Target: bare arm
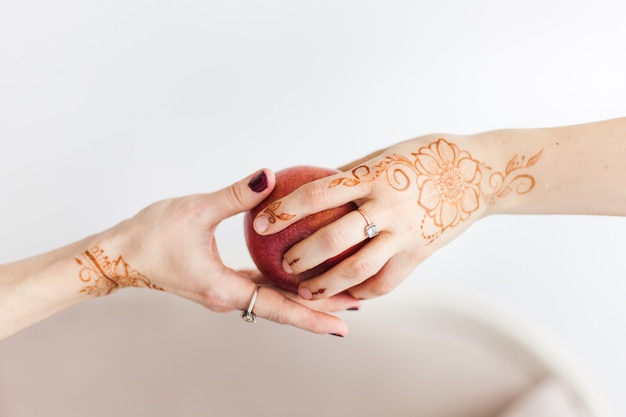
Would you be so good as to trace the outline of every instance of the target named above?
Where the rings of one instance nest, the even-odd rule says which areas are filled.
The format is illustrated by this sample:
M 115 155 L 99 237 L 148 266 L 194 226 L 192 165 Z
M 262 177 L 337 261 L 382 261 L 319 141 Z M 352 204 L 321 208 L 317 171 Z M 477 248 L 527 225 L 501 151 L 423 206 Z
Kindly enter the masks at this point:
M 500 130 L 471 135 L 433 134 L 419 137 L 399 143 L 354 164 L 349 164 L 345 172 L 307 184 L 281 200 L 281 208 L 294 216 L 288 221 L 271 224 L 260 215 L 255 221 L 255 229 L 262 234 L 275 233 L 304 216 L 354 200 L 380 231 L 362 249 L 327 272 L 300 285 L 299 292 L 304 299 L 319 298 L 347 290 L 356 297 L 369 298 L 389 292 L 421 262 L 481 218 L 493 214 L 506 213 L 626 215 L 626 170 L 622 161 L 626 158 L 626 117 L 593 123 L 551 128 Z M 284 269 L 296 273 L 309 269 L 365 239 L 364 218 L 354 211 L 293 246 L 285 255 Z
M 246 310 L 257 285 L 261 285 L 253 312 L 259 316 L 317 333 L 346 334 L 348 329 L 342 320 L 326 312 L 359 307 L 359 301 L 345 294 L 320 304 L 295 302 L 296 296 L 275 289 L 256 271 L 238 271 L 225 266 L 220 259 L 214 234 L 219 223 L 224 219 L 253 207 L 269 194 L 275 181 L 272 171 L 264 170 L 219 191 L 166 200 L 152 204 L 131 218 L 107 230 L 50 252 L 12 263 L 0 266 L 0 340 L 65 308 L 93 297 L 104 296 L 126 287 L 137 287 L 170 292 L 201 304 L 214 311 Z
M 562 127 L 539 129 L 528 129 L 490 132 L 478 136 L 500 148 L 501 160 L 514 151 L 520 154 L 529 153 L 536 149 L 542 149 L 541 159 L 535 166 L 533 172 L 537 184 L 533 192 L 508 201 L 502 200 L 502 204 L 496 208 L 496 212 L 511 213 L 617 215 L 626 215 L 626 168 L 623 161 L 626 157 L 626 117 L 598 122 Z

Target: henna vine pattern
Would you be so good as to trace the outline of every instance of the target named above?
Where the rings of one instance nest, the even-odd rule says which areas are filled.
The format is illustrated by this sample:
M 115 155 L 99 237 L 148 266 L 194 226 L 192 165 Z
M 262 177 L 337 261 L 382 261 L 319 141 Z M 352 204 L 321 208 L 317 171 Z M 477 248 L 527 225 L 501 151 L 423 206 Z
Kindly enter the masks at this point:
M 354 186 L 364 182 L 371 182 L 384 175 L 390 187 L 400 191 L 406 190 L 411 186 L 413 173 L 418 191 L 418 204 L 426 211 L 420 225 L 422 236 L 430 244 L 447 229 L 458 225 L 469 218 L 480 206 L 481 197 L 487 204 L 493 204 L 497 198 L 501 198 L 514 191 L 518 194 L 526 194 L 535 187 L 535 179 L 527 173 L 520 173 L 519 170 L 532 166 L 539 160 L 542 151 L 529 158 L 514 156 L 508 163 L 504 172 L 498 172 L 474 159 L 467 151 L 461 150 L 454 144 L 442 138 L 419 149 L 417 153 L 412 153 L 413 160 L 398 154 L 388 156 L 372 168 L 365 165 L 358 166 L 351 171 L 352 178 L 341 177 L 332 181 L 328 187 L 334 187 L 339 185 Z
M 273 224 L 278 219 L 284 221 L 290 220 L 296 216 L 292 214 L 284 213 L 277 214 L 276 211 L 280 207 L 281 203 L 280 201 L 272 203 L 267 207 L 262 212 L 267 215 L 268 221 Z
M 75 260 L 82 268 L 79 273 L 79 277 L 81 281 L 88 284 L 79 292 L 95 296 L 107 295 L 118 288 L 129 287 L 141 287 L 150 288 L 163 291 L 164 289 L 151 283 L 151 281 L 128 265 L 121 255 L 116 259 L 112 261 L 105 255 L 103 250 L 97 246 L 82 253 L 83 260 L 75 257 Z

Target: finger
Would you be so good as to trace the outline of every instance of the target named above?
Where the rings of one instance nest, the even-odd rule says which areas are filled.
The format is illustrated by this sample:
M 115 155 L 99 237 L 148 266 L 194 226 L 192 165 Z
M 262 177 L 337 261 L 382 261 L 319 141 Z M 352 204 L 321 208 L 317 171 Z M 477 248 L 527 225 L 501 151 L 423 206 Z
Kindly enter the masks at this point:
M 275 233 L 285 228 L 306 216 L 341 206 L 364 197 L 369 191 L 369 183 L 362 183 L 351 186 L 344 186 L 345 180 L 350 179 L 346 173 L 339 173 L 304 184 L 288 195 L 274 202 L 270 202 L 269 206 L 279 207 L 281 213 L 290 214 L 279 222 L 267 218 L 268 214 L 265 210 L 258 214 L 253 222 L 253 226 L 256 232 L 263 235 Z
M 367 242 L 361 249 L 338 264 L 326 272 L 318 276 L 305 281 L 300 284 L 298 291 L 299 295 L 305 299 L 317 299 L 334 295 L 361 283 L 379 272 L 396 251 L 394 247 L 394 241 L 391 234 L 383 232 L 376 237 Z
M 241 270 L 238 270 L 238 272 L 254 282 L 259 285 L 272 285 L 273 281 L 268 277 L 262 274 L 256 269 L 245 269 Z
M 362 305 L 362 301 L 347 292 L 340 293 L 330 297 L 316 300 L 303 300 L 299 295 L 288 292 L 282 293 L 288 298 L 297 302 L 307 307 L 318 311 L 327 312 L 339 312 L 349 310 L 356 311 L 361 309 Z
M 362 215 L 368 210 L 365 204 L 357 210 L 350 212 L 334 222 L 316 231 L 309 237 L 293 245 L 284 255 L 283 269 L 287 272 L 297 274 L 308 270 L 335 256 L 339 255 L 349 249 L 354 247 L 368 238 L 364 229 L 370 224 Z M 376 225 L 377 230 L 385 230 L 385 224 Z M 388 216 L 381 216 L 383 220 Z
M 304 300 L 298 295 L 290 291 L 284 290 L 277 287 L 273 287 L 273 281 L 262 274 L 257 270 L 240 270 L 239 272 L 254 282 L 258 285 L 271 286 L 286 297 L 318 311 L 329 312 L 336 312 L 348 310 L 360 310 L 361 306 L 361 301 L 350 294 L 346 292 L 335 295 L 331 297 L 317 300 Z
M 357 160 L 353 161 L 338 168 L 341 171 L 345 171 L 350 170 L 363 164 L 363 163 L 368 161 L 380 155 L 384 150 L 381 149 L 373 152 Z
M 348 310 L 360 310 L 362 302 L 359 299 L 346 292 L 338 294 L 328 298 L 308 301 L 303 299 L 298 295 L 292 292 L 281 289 L 277 287 L 272 287 L 286 297 L 302 304 L 307 307 L 320 311 L 327 312 L 336 312 Z M 273 281 L 262 274 L 257 270 L 240 270 L 239 272 L 254 282 L 258 285 L 273 286 Z
M 398 254 L 388 261 L 384 267 L 377 274 L 361 283 L 346 291 L 355 297 L 363 300 L 377 297 L 388 294 L 404 281 L 417 266 L 420 263 L 412 261 L 410 256 L 403 254 Z
M 258 317 L 262 317 L 277 323 L 291 325 L 318 334 L 331 334 L 344 337 L 348 332 L 348 328 L 345 322 L 335 316 L 309 308 L 285 296 L 279 292 L 269 287 L 263 286 L 259 288 L 256 301 L 252 310 Z M 249 303 L 243 309 L 248 308 Z
M 267 286 L 260 286 L 252 307 L 252 313 L 259 317 L 265 318 L 280 324 L 288 324 L 310 332 L 321 334 L 329 334 L 344 336 L 348 333 L 348 328 L 345 322 L 335 316 L 309 308 L 304 305 L 290 299 L 277 290 Z M 258 285 L 251 281 L 248 277 L 226 267 L 223 272 L 220 288 L 220 291 L 210 291 L 202 295 L 199 301 L 212 310 L 222 312 L 234 310 L 247 311 Z
M 206 197 L 211 199 L 211 203 L 214 208 L 213 212 L 219 219 L 223 219 L 253 208 L 261 202 L 273 190 L 275 183 L 275 176 L 272 170 L 264 168 L 249 176 L 227 187 L 209 194 Z

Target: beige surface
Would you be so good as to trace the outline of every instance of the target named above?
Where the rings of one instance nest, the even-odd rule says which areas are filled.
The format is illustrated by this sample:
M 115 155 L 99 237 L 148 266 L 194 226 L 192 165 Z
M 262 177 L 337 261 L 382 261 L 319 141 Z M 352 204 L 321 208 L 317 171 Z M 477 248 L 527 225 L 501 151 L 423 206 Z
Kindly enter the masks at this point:
M 387 308 L 383 302 L 369 304 L 363 311 L 342 313 L 352 328 L 347 338 L 314 335 L 262 320 L 254 325 L 244 323 L 236 314 L 213 314 L 185 300 L 154 292 L 127 290 L 106 299 L 99 299 L 65 312 L 0 343 L 0 415 L 4 417 L 139 416 L 363 416 L 487 417 L 497 415 L 536 382 L 544 378 L 546 369 L 518 345 L 478 323 L 453 314 L 426 308 Z
M 562 417 L 588 417 L 588 415 L 582 408 L 569 388 L 559 381 L 554 378 L 549 377 L 532 387 L 526 392 L 519 396 L 499 417 L 534 417 L 539 416 Z

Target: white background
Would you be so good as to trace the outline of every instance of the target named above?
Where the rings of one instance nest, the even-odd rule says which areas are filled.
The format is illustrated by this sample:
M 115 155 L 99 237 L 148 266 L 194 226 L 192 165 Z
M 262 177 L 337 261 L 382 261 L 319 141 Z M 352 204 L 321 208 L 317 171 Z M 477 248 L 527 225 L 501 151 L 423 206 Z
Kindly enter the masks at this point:
M 278 170 L 298 163 L 336 167 L 372 151 L 415 136 L 435 132 L 472 133 L 500 128 L 558 126 L 626 115 L 626 10 L 621 1 L 310 1 L 38 1 L 24 0 L 0 3 L 0 262 L 6 262 L 37 254 L 107 228 L 160 198 L 218 189 L 265 166 Z M 428 288 L 470 293 L 515 312 L 566 345 L 601 386 L 621 414 L 626 413 L 626 367 L 625 248 L 626 220 L 622 218 L 550 216 L 500 216 L 483 220 L 420 266 L 383 304 L 385 309 Z M 234 267 L 251 265 L 243 243 L 240 216 L 222 224 L 220 245 L 225 260 Z

